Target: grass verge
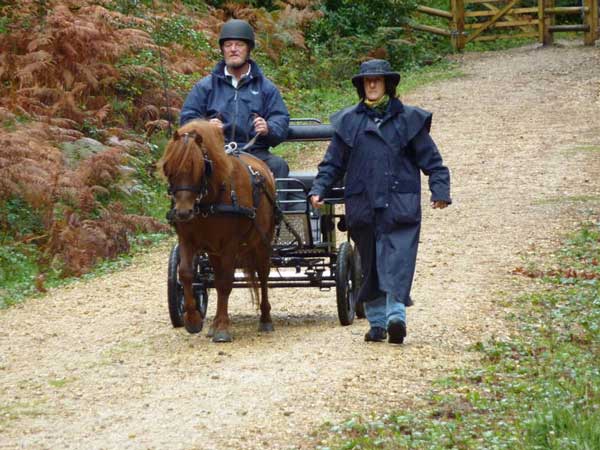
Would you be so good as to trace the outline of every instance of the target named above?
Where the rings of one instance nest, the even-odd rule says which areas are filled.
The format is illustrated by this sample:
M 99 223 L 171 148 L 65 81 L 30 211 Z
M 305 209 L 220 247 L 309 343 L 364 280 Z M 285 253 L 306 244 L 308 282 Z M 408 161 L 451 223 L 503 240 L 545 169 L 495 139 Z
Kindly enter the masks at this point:
M 438 390 L 429 397 L 431 407 L 411 413 L 392 413 L 366 418 L 355 417 L 344 423 L 329 428 L 317 449 L 516 449 L 585 450 L 600 449 L 600 313 L 600 222 L 585 225 L 570 237 L 559 254 L 551 271 L 517 272 L 522 275 L 540 277 L 545 288 L 516 300 L 510 318 L 516 322 L 519 333 L 508 340 L 494 340 L 476 345 L 475 350 L 482 354 L 482 363 L 479 369 L 459 372 L 440 382 Z
M 7 245 L 0 248 L 0 277 L 3 281 L 0 291 L 0 310 L 21 302 L 28 298 L 43 295 L 47 289 L 65 285 L 79 278 L 73 277 L 63 278 L 58 270 L 45 272 L 43 278 L 40 278 L 39 271 L 36 261 L 39 257 L 37 249 L 33 246 L 28 246 L 24 249 L 22 243 L 11 246 Z M 112 260 L 104 260 L 95 266 L 92 271 L 81 276 L 80 279 L 90 278 L 123 269 L 130 264 L 134 256 L 146 251 L 169 238 L 172 234 L 162 233 L 154 233 L 152 234 L 138 234 L 129 238 L 131 246 L 129 251 Z

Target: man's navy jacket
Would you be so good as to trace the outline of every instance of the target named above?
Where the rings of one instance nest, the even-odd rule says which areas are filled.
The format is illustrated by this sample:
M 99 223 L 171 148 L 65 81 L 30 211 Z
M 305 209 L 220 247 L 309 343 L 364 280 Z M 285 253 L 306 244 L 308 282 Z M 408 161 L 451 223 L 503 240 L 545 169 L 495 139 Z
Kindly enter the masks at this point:
M 287 136 L 289 124 L 289 113 L 278 90 L 272 82 L 265 77 L 256 63 L 250 59 L 251 71 L 249 75 L 242 78 L 236 89 L 224 72 L 225 64 L 223 60 L 215 66 L 212 73 L 199 81 L 193 88 L 187 97 L 181 111 L 180 124 L 182 125 L 191 120 L 200 118 L 205 119 L 219 118 L 224 124 L 225 143 L 235 141 L 241 148 L 255 136 L 253 121 L 257 115 L 267 120 L 269 131 L 268 135 L 258 137 L 252 149 L 264 149 L 275 146 L 282 142 Z

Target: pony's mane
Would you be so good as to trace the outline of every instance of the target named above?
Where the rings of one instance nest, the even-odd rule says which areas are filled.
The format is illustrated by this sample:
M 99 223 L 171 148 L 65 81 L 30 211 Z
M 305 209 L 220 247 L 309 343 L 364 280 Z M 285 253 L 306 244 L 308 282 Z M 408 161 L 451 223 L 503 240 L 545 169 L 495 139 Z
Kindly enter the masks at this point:
M 213 162 L 213 176 L 218 179 L 222 179 L 228 176 L 232 169 L 232 164 L 224 150 L 224 140 L 222 132 L 218 127 L 204 120 L 194 120 L 180 127 L 173 138 L 169 141 L 164 154 L 159 164 L 164 174 L 190 173 L 194 179 L 198 179 L 202 176 L 204 169 L 203 153 L 207 154 L 208 158 Z M 195 136 L 201 137 L 201 148 L 196 141 Z

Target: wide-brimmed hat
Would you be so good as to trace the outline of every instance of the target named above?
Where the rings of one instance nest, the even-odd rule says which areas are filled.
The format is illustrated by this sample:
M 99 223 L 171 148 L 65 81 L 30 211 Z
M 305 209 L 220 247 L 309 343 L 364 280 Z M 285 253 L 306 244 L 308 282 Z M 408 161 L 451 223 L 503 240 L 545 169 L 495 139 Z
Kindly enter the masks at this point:
M 389 62 L 385 60 L 377 59 L 373 59 L 362 63 L 360 66 L 359 73 L 352 77 L 352 83 L 358 88 L 362 87 L 363 78 L 368 77 L 373 77 L 382 76 L 385 78 L 390 80 L 395 88 L 400 80 L 400 74 L 393 71 Z

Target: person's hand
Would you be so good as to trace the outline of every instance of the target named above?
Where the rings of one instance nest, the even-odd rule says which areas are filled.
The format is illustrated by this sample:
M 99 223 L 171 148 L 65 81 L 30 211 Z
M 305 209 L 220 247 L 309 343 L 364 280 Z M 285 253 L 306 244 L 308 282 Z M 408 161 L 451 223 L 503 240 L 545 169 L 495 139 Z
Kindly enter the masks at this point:
M 317 209 L 321 208 L 324 204 L 324 202 L 319 195 L 312 195 L 311 197 L 310 195 L 310 200 L 312 207 Z
M 267 135 L 269 131 L 269 129 L 267 121 L 263 118 L 257 115 L 254 120 L 253 122 L 256 134 L 261 135 Z
M 448 203 L 444 201 L 438 200 L 436 201 L 431 202 L 431 207 L 434 209 L 443 209 L 447 207 L 448 205 Z
M 223 128 L 223 123 L 220 119 L 216 118 L 213 118 L 209 120 L 209 123 L 213 124 L 217 126 L 221 129 Z

